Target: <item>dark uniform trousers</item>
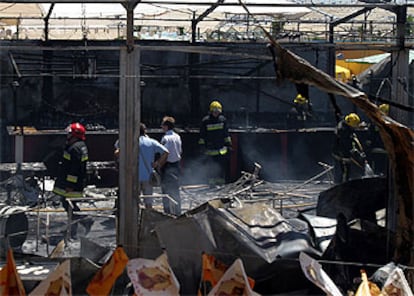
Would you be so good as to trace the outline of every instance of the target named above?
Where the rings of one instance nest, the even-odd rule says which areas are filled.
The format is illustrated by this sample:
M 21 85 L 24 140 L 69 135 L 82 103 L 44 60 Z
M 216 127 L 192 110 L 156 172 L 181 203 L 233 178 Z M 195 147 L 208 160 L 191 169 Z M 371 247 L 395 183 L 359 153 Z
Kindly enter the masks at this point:
M 162 193 L 167 194 L 178 204 L 175 204 L 166 197 L 163 198 L 163 202 L 164 212 L 169 214 L 180 215 L 181 213 L 181 201 L 179 189 L 180 166 L 180 162 L 178 161 L 173 163 L 169 162 L 166 163 L 163 168 L 162 173 L 161 187 Z

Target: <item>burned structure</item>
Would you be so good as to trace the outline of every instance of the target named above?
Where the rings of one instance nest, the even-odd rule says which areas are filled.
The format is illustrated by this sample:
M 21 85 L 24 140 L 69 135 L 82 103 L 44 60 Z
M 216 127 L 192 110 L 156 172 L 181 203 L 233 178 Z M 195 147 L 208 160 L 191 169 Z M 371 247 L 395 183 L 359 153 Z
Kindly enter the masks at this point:
M 191 22 L 191 41 L 151 41 L 134 39 L 134 10 L 142 1 L 122 3 L 126 11 L 126 41 L 89 41 L 83 26 L 84 39 L 79 41 L 61 41 L 4 40 L 0 54 L 2 65 L 1 115 L 2 143 L 0 152 L 1 162 L 14 162 L 21 173 L 25 162 L 42 162 L 53 141 L 59 142 L 64 134 L 61 130 L 68 122 L 75 119 L 89 125 L 90 160 L 100 162 L 112 160 L 113 143 L 119 138 L 122 148 L 118 171 L 115 175 L 119 201 L 116 243 L 124 245 L 131 257 L 155 258 L 164 251 L 168 254 L 171 266 L 181 283 L 182 294 L 194 294 L 198 286 L 201 252 L 208 252 L 216 255 L 228 265 L 236 256 L 245 262 L 247 274 L 256 280 L 256 290 L 260 293 L 283 293 L 298 289 L 312 293 L 311 285 L 302 274 L 297 259 L 302 251 L 316 258 L 343 262 L 352 261 L 354 254 L 345 252 L 352 243 L 364 243 L 366 233 L 381 245 L 377 253 L 363 252 L 367 263 L 386 264 L 390 259 L 404 265 L 413 265 L 413 257 L 409 250 L 414 238 L 412 205 L 413 195 L 413 131 L 408 127 L 412 121 L 410 101 L 407 91 L 411 85 L 408 73 L 408 45 L 404 37 L 407 27 L 407 12 L 411 5 L 359 3 L 359 9 L 348 16 L 330 21 L 327 43 L 297 42 L 293 35 L 287 44 L 280 26 L 270 33 L 260 24 L 256 24 L 256 33 L 264 38 L 245 42 L 200 42 L 196 33 L 197 24 L 226 1 L 217 1 Z M 231 134 L 236 145 L 232 155 L 232 177 L 235 183 L 217 190 L 196 192 L 207 200 L 192 197 L 187 200 L 193 204 L 183 216 L 174 217 L 150 210 L 141 209 L 137 200 L 137 127 L 140 120 L 153 127 L 151 135 L 159 136 L 158 124 L 166 113 L 176 117 L 184 143 L 184 179 L 190 187 L 199 180 L 195 176 L 202 164 L 197 162 L 196 140 L 198 123 L 212 98 L 219 98 L 231 123 Z M 264 182 L 306 178 L 329 186 L 333 184 L 319 179 L 332 170 L 330 153 L 337 116 L 351 111 L 358 111 L 363 119 L 377 126 L 390 160 L 390 183 L 384 177 L 356 180 L 360 185 L 373 184 L 378 191 L 370 202 L 380 209 L 387 208 L 387 229 L 378 224 L 374 211 L 355 211 L 361 204 L 353 204 L 362 196 L 338 205 L 336 188 L 321 188 L 321 196 L 307 196 L 308 192 L 292 193 L 303 185 L 284 190 L 260 190 Z M 371 46 L 335 44 L 335 29 L 341 24 L 378 8 L 391 10 L 396 19 L 392 44 L 381 44 L 379 48 L 391 52 L 393 72 L 364 83 L 361 87 L 333 79 L 336 50 Z M 305 93 L 312 104 L 313 115 L 304 128 L 288 125 L 287 115 L 298 92 Z M 357 273 L 337 263 L 330 272 L 344 293 Z M 377 109 L 377 102 L 388 102 L 393 108 L 390 118 Z M 299 203 L 292 196 L 311 200 L 316 213 L 306 211 L 309 205 Z M 392 81 L 390 89 L 372 92 L 380 87 L 383 78 Z M 262 167 L 251 176 L 243 171 L 250 171 L 256 161 Z M 252 18 L 251 7 L 236 3 Z M 321 166 L 325 168 L 324 173 L 311 178 Z M 85 282 L 76 287 L 78 293 L 84 292 Z M 87 193 L 97 200 L 103 197 L 91 192 Z M 360 194 L 354 183 L 346 185 Z M 196 243 L 185 240 L 191 233 Z M 109 229 L 116 230 L 111 216 Z M 334 196 L 333 201 L 325 197 L 330 194 Z M 362 220 L 349 223 L 354 217 Z M 290 212 L 289 207 L 301 209 Z M 51 236 L 45 240 L 49 247 Z M 331 211 L 327 206 L 340 208 Z

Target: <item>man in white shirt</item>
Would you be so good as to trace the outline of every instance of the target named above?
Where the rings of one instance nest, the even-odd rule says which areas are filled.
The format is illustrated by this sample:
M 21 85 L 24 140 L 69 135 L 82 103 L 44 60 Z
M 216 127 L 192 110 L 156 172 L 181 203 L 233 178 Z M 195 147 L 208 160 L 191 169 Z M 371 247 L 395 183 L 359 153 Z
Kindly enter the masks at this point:
M 167 198 L 163 198 L 164 213 L 173 214 L 179 216 L 181 213 L 181 201 L 179 189 L 180 163 L 182 152 L 182 144 L 181 137 L 174 131 L 175 123 L 175 119 L 169 116 L 165 116 L 162 121 L 161 126 L 165 133 L 161 140 L 161 144 L 169 151 L 167 160 L 162 168 L 162 178 L 161 187 L 162 193 L 167 194 L 176 201 L 176 205 Z

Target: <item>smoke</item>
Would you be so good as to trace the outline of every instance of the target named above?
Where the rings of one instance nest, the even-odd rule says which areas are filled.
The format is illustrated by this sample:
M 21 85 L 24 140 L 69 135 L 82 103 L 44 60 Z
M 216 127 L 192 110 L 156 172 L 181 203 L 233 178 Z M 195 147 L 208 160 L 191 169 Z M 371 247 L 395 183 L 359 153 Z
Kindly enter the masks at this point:
M 255 134 L 247 133 L 239 135 L 239 149 L 241 157 L 241 170 L 250 172 L 253 170 L 255 162 L 259 163 L 262 167 L 258 177 L 267 181 L 273 181 L 283 179 L 285 179 L 285 173 L 283 169 L 282 158 L 279 150 L 280 144 L 277 143 L 278 139 L 274 134 Z
M 184 170 L 182 171 L 181 182 L 182 185 L 201 184 L 207 184 L 207 174 L 208 170 L 207 159 L 203 156 L 199 156 L 194 158 L 188 159 L 184 159 Z
M 239 135 L 239 148 L 242 166 L 241 170 L 251 172 L 254 167 L 254 162 L 259 163 L 262 167 L 259 177 L 267 181 L 273 182 L 283 180 L 305 180 L 321 172 L 321 168 L 317 162 L 332 163 L 331 150 L 335 135 L 331 132 L 326 133 L 322 132 L 317 133 L 307 132 L 285 132 L 280 134 L 272 133 L 245 133 Z

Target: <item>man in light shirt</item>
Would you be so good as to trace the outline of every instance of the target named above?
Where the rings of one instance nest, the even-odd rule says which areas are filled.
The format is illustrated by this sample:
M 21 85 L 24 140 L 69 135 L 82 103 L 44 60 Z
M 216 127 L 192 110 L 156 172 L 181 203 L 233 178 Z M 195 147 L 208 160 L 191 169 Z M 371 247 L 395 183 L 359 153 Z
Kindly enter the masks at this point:
M 151 174 L 154 169 L 158 171 L 163 166 L 166 161 L 168 156 L 168 149 L 156 140 L 148 136 L 146 132 L 146 127 L 144 123 L 140 123 L 139 152 L 138 158 L 139 160 L 138 175 L 139 173 L 139 184 L 140 194 L 145 195 L 153 195 L 153 186 L 151 183 Z M 146 197 L 143 199 L 145 208 L 151 209 L 153 205 L 153 201 L 152 197 Z M 115 150 L 114 155 L 116 159 L 119 157 L 120 149 L 123 149 L 119 145 L 119 140 L 117 140 L 114 145 Z M 118 207 L 118 200 L 115 206 Z M 157 154 L 160 156 L 156 159 Z
M 153 195 L 153 186 L 151 183 L 151 174 L 153 169 L 157 170 L 162 167 L 167 159 L 169 153 L 165 146 L 161 144 L 156 140 L 148 136 L 146 132 L 146 128 L 145 124 L 141 123 L 140 126 L 139 149 L 139 174 L 140 190 L 143 195 Z M 145 208 L 152 208 L 153 200 L 147 197 L 144 201 Z M 157 153 L 160 155 L 156 161 L 155 158 Z
M 165 116 L 162 121 L 161 126 L 165 133 L 161 140 L 161 144 L 168 149 L 168 158 L 161 170 L 162 174 L 162 178 L 161 187 L 162 193 L 167 194 L 176 201 L 177 204 L 175 204 L 165 197 L 163 199 L 164 213 L 173 214 L 179 216 L 181 213 L 181 201 L 179 189 L 180 163 L 182 152 L 182 144 L 181 137 L 174 131 L 175 123 L 175 119 L 169 116 Z

